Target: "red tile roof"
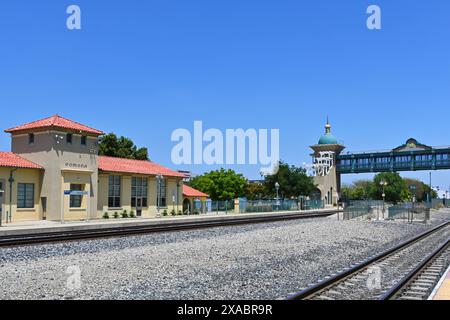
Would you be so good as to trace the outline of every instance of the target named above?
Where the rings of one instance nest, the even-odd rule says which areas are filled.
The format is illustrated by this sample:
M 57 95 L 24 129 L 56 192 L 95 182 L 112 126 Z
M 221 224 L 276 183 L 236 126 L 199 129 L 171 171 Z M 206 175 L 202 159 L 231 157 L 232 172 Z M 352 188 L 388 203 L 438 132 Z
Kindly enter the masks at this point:
M 18 168 L 37 169 L 42 169 L 44 168 L 40 166 L 17 155 L 11 152 L 0 152 L 0 167 Z
M 199 191 L 193 188 L 186 185 L 183 185 L 183 195 L 187 197 L 209 197 L 209 195 Z
M 13 133 L 31 130 L 35 129 L 50 128 L 68 129 L 69 130 L 78 131 L 84 133 L 97 135 L 101 135 L 105 134 L 102 131 L 83 125 L 79 123 L 62 117 L 57 115 L 51 117 L 29 123 L 12 128 L 5 130 L 6 133 Z
M 185 176 L 184 174 L 177 172 L 150 161 L 135 160 L 119 158 L 103 156 L 99 156 L 98 160 L 99 162 L 99 170 L 111 172 L 126 173 L 148 175 L 157 175 L 159 174 L 166 177 L 177 177 L 184 178 Z

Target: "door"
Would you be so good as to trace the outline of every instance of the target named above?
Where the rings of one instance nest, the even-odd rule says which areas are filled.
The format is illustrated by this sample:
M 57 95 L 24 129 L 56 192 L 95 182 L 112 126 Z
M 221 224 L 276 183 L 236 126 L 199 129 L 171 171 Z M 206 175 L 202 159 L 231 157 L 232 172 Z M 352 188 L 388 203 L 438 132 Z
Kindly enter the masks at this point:
M 142 214 L 143 201 L 141 197 L 137 197 L 139 198 L 136 198 L 136 216 L 141 218 Z

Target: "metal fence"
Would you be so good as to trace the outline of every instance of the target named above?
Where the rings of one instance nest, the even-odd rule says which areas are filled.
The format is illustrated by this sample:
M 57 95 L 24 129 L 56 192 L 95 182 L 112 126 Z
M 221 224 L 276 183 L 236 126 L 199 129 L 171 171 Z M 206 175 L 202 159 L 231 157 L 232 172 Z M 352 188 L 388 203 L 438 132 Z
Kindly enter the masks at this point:
M 416 220 L 424 221 L 428 221 L 430 218 L 430 206 L 426 204 L 408 203 L 403 203 L 401 204 L 393 205 L 388 208 L 388 219 L 393 220 L 408 220 L 408 222 L 412 222 Z
M 287 211 L 315 210 L 324 208 L 324 202 L 320 200 L 261 200 L 251 201 L 253 200 L 239 199 L 239 212 L 242 213 L 270 212 Z
M 374 200 L 368 199 L 370 200 L 348 200 L 346 203 L 347 206 L 356 207 L 362 207 L 366 206 L 371 207 L 382 207 L 384 203 L 383 200 Z
M 450 199 L 432 199 L 431 207 L 435 209 L 444 208 L 450 208 Z
M 298 201 L 292 200 L 259 200 L 253 201 L 244 199 L 240 199 L 239 206 L 239 212 L 242 213 L 268 212 L 283 211 L 296 211 L 300 210 Z
M 235 204 L 234 200 L 227 200 L 223 201 L 211 201 L 211 205 L 209 206 L 208 204 L 208 212 L 224 213 L 233 212 L 234 212 L 235 208 Z
M 371 206 L 369 206 L 366 201 L 366 203 L 362 204 L 347 206 L 344 208 L 343 217 L 344 220 L 349 220 L 365 216 L 371 213 Z
M 194 203 L 194 208 L 197 212 L 206 213 L 228 214 L 229 213 L 253 213 L 266 212 L 289 211 L 293 211 L 316 210 L 326 208 L 323 200 L 306 200 L 302 199 L 296 200 L 248 200 L 244 198 L 239 200 L 239 208 L 235 208 L 235 200 L 221 201 L 215 201 L 207 200 L 203 207 L 200 201 Z

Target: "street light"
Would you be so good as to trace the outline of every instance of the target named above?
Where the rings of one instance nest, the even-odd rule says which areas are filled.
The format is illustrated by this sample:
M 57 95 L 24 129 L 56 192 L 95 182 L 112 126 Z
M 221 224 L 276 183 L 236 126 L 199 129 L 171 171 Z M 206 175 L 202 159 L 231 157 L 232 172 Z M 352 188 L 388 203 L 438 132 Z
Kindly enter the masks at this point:
M 276 192 L 277 196 L 276 194 L 276 200 L 277 212 L 279 209 L 279 204 L 280 206 L 279 197 L 279 191 L 280 185 L 277 181 L 275 184 Z
M 383 220 L 385 217 L 385 199 L 386 195 L 385 192 L 385 187 L 389 184 L 384 180 L 383 179 L 380 183 L 380 184 L 382 187 L 383 206 L 382 212 L 383 214 Z

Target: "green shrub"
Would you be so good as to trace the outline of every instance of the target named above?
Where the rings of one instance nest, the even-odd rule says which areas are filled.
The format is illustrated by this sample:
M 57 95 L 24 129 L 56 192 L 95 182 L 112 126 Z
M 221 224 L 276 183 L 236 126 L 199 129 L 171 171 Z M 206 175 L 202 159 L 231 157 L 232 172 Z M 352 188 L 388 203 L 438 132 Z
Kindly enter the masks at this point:
M 184 214 L 183 213 L 180 209 L 178 212 L 179 217 L 180 216 Z
M 123 219 L 124 217 L 125 219 L 129 217 L 127 212 L 128 211 L 124 210 L 121 215 Z
M 129 214 L 130 218 L 136 218 L 136 216 L 134 212 L 135 211 L 130 211 L 130 216 Z
M 167 210 L 164 210 L 163 212 L 163 216 L 165 216 L 165 218 L 168 214 Z
M 176 214 L 175 210 L 172 210 L 171 213 L 172 216 L 175 216 Z
M 114 218 L 117 219 L 119 218 L 119 216 L 118 212 L 114 212 Z
M 103 216 L 103 219 L 109 219 L 110 218 L 108 212 L 105 212 Z

